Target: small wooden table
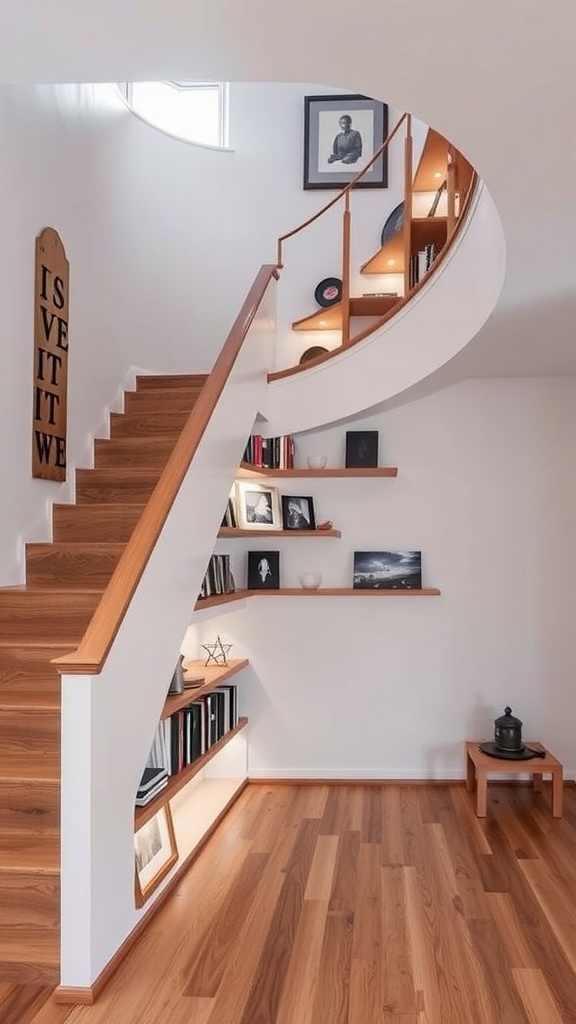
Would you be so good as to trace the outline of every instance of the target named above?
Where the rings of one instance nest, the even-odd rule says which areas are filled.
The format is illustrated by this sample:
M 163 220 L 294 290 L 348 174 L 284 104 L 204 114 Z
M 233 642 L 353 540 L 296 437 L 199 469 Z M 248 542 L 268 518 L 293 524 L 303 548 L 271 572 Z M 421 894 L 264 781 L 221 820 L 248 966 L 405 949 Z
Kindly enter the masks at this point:
M 534 791 L 542 792 L 543 774 L 550 774 L 552 779 L 552 815 L 556 818 L 562 817 L 563 783 L 563 766 L 549 751 L 545 751 L 545 756 L 526 760 L 515 760 L 491 757 L 480 750 L 479 741 L 466 741 L 467 778 L 466 785 L 468 792 L 473 792 L 476 781 L 477 797 L 476 813 L 478 817 L 485 817 L 487 812 L 487 790 L 488 774 L 493 773 L 519 774 L 524 773 L 532 774 Z M 526 745 L 537 750 L 546 750 L 541 743 L 534 741 L 526 741 Z

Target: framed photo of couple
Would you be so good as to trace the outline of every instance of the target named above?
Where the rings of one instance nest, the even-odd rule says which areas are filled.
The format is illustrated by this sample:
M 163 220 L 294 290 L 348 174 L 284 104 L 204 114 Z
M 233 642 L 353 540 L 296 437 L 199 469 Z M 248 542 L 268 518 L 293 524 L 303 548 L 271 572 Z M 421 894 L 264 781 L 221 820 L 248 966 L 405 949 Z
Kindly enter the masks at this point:
M 304 190 L 321 189 L 340 189 L 351 182 L 370 161 L 387 137 L 388 129 L 388 105 L 360 94 L 334 94 L 304 97 L 304 167 L 303 186 Z M 354 188 L 386 188 L 388 183 L 388 169 L 387 150 L 384 150 Z

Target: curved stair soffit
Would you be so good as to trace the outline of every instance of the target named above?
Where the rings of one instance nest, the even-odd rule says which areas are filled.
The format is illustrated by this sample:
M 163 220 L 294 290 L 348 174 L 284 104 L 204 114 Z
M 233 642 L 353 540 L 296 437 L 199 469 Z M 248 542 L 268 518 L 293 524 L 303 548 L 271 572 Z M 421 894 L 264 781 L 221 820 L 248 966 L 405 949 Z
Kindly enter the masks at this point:
M 463 223 L 440 264 L 397 313 L 363 340 L 296 374 L 271 381 L 268 388 L 267 430 L 274 434 L 293 433 L 316 428 L 355 415 L 398 396 L 442 367 L 470 342 L 490 316 L 499 298 L 505 275 L 505 244 L 501 220 L 493 200 L 486 186 L 479 181 Z

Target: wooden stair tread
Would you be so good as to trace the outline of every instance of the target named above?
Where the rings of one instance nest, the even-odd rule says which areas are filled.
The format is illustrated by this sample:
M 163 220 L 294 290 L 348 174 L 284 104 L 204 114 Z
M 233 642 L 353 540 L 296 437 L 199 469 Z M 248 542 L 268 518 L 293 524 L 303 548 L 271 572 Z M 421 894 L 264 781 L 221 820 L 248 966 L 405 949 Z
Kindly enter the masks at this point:
M 59 691 L 54 693 L 49 692 L 43 693 L 41 687 L 32 688 L 28 690 L 23 689 L 7 692 L 4 685 L 0 683 L 0 713 L 17 710 L 24 712 L 28 711 L 49 712 L 60 713 L 61 704 Z
M 60 848 L 59 835 L 35 835 L 12 833 L 5 833 L 0 835 L 0 874 L 4 871 L 58 875 L 60 867 Z
M 169 390 L 180 389 L 184 387 L 192 387 L 201 390 L 208 378 L 209 374 L 151 374 L 149 375 L 136 375 L 136 387 L 138 391 L 158 390 L 156 389 Z
M 0 780 L 6 780 L 28 782 L 36 780 L 59 785 L 60 781 L 60 756 L 55 753 L 45 753 L 37 755 L 30 751 L 25 754 L 6 754 L 0 750 Z

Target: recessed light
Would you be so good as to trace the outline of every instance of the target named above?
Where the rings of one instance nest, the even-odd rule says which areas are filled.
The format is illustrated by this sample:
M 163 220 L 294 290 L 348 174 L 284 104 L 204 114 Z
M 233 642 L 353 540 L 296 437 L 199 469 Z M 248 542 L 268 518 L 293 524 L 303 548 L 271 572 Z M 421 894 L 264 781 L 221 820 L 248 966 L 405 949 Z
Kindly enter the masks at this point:
M 387 265 L 389 266 L 393 266 L 396 264 L 396 260 L 392 258 L 387 261 Z

